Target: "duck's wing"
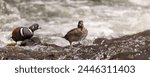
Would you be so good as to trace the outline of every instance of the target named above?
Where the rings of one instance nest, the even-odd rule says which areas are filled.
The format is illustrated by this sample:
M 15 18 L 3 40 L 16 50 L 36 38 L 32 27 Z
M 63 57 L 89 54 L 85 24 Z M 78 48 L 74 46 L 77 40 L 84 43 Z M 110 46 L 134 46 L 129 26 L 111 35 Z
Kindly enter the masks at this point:
M 81 29 L 77 28 L 71 30 L 64 36 L 67 37 L 79 37 L 83 34 L 82 33 Z

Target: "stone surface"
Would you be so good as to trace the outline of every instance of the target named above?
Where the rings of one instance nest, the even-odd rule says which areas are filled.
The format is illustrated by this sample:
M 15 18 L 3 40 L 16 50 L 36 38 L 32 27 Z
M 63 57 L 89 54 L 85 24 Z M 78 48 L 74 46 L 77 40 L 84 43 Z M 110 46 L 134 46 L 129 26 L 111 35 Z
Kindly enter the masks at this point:
M 60 60 L 58 59 L 65 60 L 85 60 L 89 59 L 94 60 L 149 60 L 150 58 L 150 30 L 146 30 L 148 31 L 141 32 L 136 34 L 123 36 L 119 38 L 108 39 L 104 38 L 97 38 L 93 43 L 93 45 L 90 45 L 86 46 L 78 44 L 74 45 L 72 49 L 69 46 L 63 47 L 58 46 L 54 44 L 42 44 L 38 38 L 31 38 L 33 39 L 23 41 L 23 46 L 9 46 L 1 47 L 0 50 L 0 58 L 1 60 L 5 60 L 10 59 L 10 60 L 14 59 L 29 60 L 34 60 L 32 59 L 41 60 L 45 59 L 52 60 Z

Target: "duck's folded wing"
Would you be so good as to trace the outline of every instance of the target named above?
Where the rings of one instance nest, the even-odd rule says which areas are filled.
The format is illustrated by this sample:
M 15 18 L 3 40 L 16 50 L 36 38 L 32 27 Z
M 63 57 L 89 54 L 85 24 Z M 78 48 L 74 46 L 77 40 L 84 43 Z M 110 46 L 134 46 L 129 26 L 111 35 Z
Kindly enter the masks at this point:
M 66 35 L 66 36 L 71 37 L 79 37 L 83 34 L 82 33 L 81 29 L 77 28 L 70 30 Z

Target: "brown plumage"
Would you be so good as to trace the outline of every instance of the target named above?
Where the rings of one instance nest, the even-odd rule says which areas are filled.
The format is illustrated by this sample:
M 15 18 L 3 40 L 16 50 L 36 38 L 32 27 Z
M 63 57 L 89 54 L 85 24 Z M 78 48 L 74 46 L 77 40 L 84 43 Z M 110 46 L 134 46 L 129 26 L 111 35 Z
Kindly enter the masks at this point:
M 85 28 L 82 20 L 81 19 L 78 23 L 78 27 L 71 30 L 64 36 L 65 39 L 69 41 L 70 45 L 71 46 L 72 46 L 72 42 L 80 41 L 85 39 L 88 33 L 88 30 Z

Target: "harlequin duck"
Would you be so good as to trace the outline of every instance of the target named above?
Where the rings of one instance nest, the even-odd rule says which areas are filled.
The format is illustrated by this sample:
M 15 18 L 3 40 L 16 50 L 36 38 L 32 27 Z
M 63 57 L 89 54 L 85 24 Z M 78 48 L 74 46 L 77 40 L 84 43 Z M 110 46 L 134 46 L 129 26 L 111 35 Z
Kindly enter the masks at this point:
M 40 29 L 39 25 L 35 23 L 36 24 L 31 25 L 28 29 L 28 27 L 19 27 L 13 30 L 12 34 L 12 38 L 15 42 L 19 41 L 23 41 L 27 39 L 29 39 L 34 35 L 34 31 Z
M 84 40 L 86 37 L 88 33 L 88 30 L 85 28 L 82 20 L 81 19 L 78 23 L 77 28 L 75 28 L 69 31 L 63 38 L 64 38 L 69 41 L 70 45 L 71 46 L 72 46 L 72 42 Z

